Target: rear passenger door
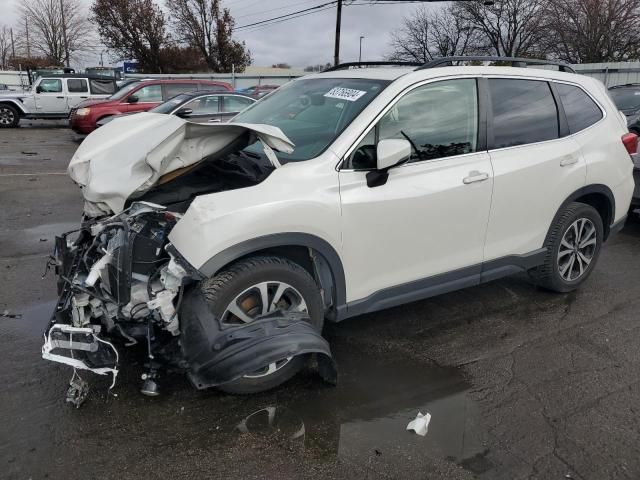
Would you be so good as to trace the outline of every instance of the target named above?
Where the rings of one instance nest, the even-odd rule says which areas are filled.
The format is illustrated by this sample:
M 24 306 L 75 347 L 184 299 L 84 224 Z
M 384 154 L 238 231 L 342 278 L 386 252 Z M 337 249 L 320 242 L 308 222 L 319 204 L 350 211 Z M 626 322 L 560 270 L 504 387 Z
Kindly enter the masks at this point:
M 586 184 L 586 165 L 577 142 L 571 137 L 558 94 L 552 84 L 544 80 L 515 78 L 488 78 L 488 86 L 492 111 L 489 120 L 488 144 L 494 175 L 493 196 L 485 249 L 485 262 L 513 255 L 526 255 L 542 248 L 551 223 L 561 204 L 574 192 Z
M 84 100 L 88 99 L 89 95 L 89 87 L 87 79 L 75 78 L 66 78 L 67 92 L 67 106 L 69 111 Z

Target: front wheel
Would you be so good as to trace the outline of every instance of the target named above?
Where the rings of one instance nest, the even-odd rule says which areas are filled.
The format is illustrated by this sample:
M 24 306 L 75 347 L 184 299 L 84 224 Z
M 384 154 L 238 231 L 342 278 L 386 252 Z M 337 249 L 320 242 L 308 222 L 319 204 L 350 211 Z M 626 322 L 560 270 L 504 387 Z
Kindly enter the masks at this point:
M 221 271 L 214 277 L 202 282 L 201 287 L 210 309 L 222 324 L 227 327 L 249 323 L 263 315 L 277 310 L 307 313 L 311 324 L 320 332 L 323 326 L 324 312 L 320 291 L 315 281 L 307 271 L 295 263 L 281 257 L 261 256 L 242 260 Z M 304 367 L 306 356 L 301 355 L 293 357 L 284 358 L 232 382 L 219 386 L 221 390 L 231 393 L 240 394 L 256 393 L 272 389 L 288 380 Z
M 575 290 L 587 279 L 592 272 L 598 259 L 603 241 L 603 222 L 598 212 L 592 207 L 583 203 L 573 202 L 564 208 L 557 216 L 547 237 L 545 244 L 547 251 L 544 264 L 536 269 L 533 273 L 540 286 L 556 292 L 565 293 Z
M 3 103 L 0 107 L 0 128 L 8 128 L 17 127 L 19 123 L 20 118 L 20 114 L 18 110 L 14 107 Z

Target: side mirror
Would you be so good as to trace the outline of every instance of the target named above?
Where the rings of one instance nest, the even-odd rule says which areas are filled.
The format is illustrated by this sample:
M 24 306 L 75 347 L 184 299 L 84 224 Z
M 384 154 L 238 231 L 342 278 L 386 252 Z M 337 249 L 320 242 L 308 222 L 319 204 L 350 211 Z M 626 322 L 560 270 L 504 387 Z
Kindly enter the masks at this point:
M 388 177 L 388 171 L 393 168 L 401 165 L 410 160 L 412 149 L 411 143 L 403 139 L 386 139 L 378 142 L 376 155 L 377 159 L 377 169 L 373 171 L 368 172 L 367 177 L 367 183 L 370 188 L 378 187 L 386 184 Z
M 137 103 L 139 100 L 138 96 L 134 95 L 130 95 L 127 99 L 127 102 L 130 103 Z
M 36 88 L 36 93 L 42 93 L 42 91 L 43 91 L 41 86 L 39 84 Z
M 175 115 L 182 118 L 189 117 L 193 112 L 193 110 L 189 108 L 181 108 L 175 112 Z

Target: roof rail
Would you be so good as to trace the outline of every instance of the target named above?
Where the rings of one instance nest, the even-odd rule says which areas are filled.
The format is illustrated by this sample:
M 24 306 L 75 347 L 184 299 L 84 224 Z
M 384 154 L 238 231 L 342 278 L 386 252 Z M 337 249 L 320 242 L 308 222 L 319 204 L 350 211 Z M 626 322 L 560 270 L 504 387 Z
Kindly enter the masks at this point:
M 396 66 L 415 67 L 419 67 L 424 64 L 420 62 L 411 62 L 389 61 L 368 61 L 364 62 L 354 62 L 344 63 L 328 68 L 322 72 L 329 72 L 342 70 L 346 70 L 352 68 L 361 68 L 373 66 Z
M 576 73 L 572 67 L 564 62 L 525 58 L 496 56 L 453 56 L 451 57 L 443 57 L 426 63 L 417 68 L 416 70 L 428 69 L 446 66 L 452 66 L 453 62 L 470 61 L 497 62 L 503 62 L 510 63 L 512 67 L 516 67 L 525 68 L 530 65 L 550 65 L 557 66 L 561 72 Z

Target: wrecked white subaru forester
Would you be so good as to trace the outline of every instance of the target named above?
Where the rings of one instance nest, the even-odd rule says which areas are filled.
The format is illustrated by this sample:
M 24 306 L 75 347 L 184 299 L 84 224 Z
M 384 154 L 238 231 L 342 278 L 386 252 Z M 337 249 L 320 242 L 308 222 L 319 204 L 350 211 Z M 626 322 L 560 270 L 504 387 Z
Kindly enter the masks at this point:
M 84 217 L 79 231 L 60 236 L 52 261 L 59 273 L 60 301 L 46 334 L 43 356 L 78 368 L 115 376 L 122 345 L 140 344 L 147 353 L 144 393 L 156 394 L 159 368 L 184 370 L 197 388 L 216 386 L 230 392 L 257 392 L 283 383 L 313 357 L 323 378 L 335 382 L 336 374 L 328 344 L 321 335 L 324 319 L 335 321 L 493 280 L 527 270 L 539 285 L 559 293 L 577 289 L 592 274 L 605 240 L 623 226 L 634 190 L 632 157 L 639 145 L 601 83 L 559 64 L 559 70 L 489 66 L 452 67 L 449 58 L 418 68 L 342 68 L 292 81 L 244 111 L 228 125 L 194 125 L 174 116 L 146 113 L 117 119 L 88 136 L 68 166 L 70 175 L 81 186 L 85 200 Z M 497 58 L 501 62 L 519 66 L 551 62 Z M 69 399 L 82 398 L 86 391 L 73 381 Z

